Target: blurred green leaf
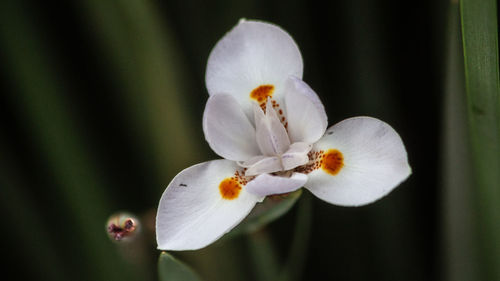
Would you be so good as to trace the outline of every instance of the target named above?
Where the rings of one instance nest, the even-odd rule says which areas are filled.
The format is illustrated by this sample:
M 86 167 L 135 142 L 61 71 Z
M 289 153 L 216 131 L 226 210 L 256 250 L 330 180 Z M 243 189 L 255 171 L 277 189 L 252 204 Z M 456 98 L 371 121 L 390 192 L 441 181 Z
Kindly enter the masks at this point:
M 245 220 L 223 238 L 231 238 L 235 236 L 254 232 L 285 214 L 291 209 L 302 193 L 302 188 L 296 191 L 285 195 L 268 196 L 263 202 L 258 204 L 252 211 Z
M 104 1 L 92 0 L 81 2 L 82 10 L 88 16 L 86 24 L 99 26 L 95 34 L 109 61 L 124 96 L 119 101 L 128 114 L 131 130 L 135 134 L 142 149 L 154 163 L 151 168 L 156 170 L 159 181 L 165 184 L 181 169 L 202 159 L 200 151 L 192 148 L 200 147 L 203 139 L 194 133 L 193 120 L 189 105 L 186 101 L 186 96 L 193 92 L 190 88 L 191 80 L 186 74 L 185 54 L 178 46 L 177 40 L 161 17 L 156 3 L 138 0 L 124 1 Z M 201 127 L 201 121 L 196 120 L 197 124 Z M 158 190 L 154 188 L 155 195 Z
M 5 227 L 4 232 L 9 234 L 23 243 L 17 244 L 12 248 L 22 249 L 25 253 L 29 251 L 30 265 L 40 274 L 51 280 L 67 280 L 71 276 L 58 253 L 55 250 L 56 246 L 51 240 L 49 228 L 43 221 L 40 211 L 34 208 L 33 199 L 26 190 L 19 188 L 22 184 L 23 177 L 16 170 L 12 169 L 12 165 L 3 165 L 0 161 L 0 213 L 9 214 L 3 217 L 2 223 Z M 9 151 L 5 151 L 5 146 L 0 144 L 0 155 L 1 159 L 12 159 Z M 32 238 L 32 229 L 36 229 L 36 239 Z M 13 245 L 12 240 L 7 241 L 2 241 Z M 2 250 L 9 251 L 9 249 L 5 249 L 2 244 Z M 9 255 L 10 260 L 15 257 Z
M 446 52 L 446 70 L 443 112 L 443 127 L 441 148 L 442 152 L 442 170 L 443 190 L 442 194 L 443 206 L 443 239 L 442 249 L 444 265 L 443 272 L 444 276 L 443 280 L 463 281 L 478 280 L 478 260 L 472 257 L 477 255 L 477 244 L 474 238 L 474 215 L 472 203 L 474 188 L 472 181 L 472 168 L 467 123 L 467 110 L 462 46 L 460 28 L 460 16 L 458 2 L 451 2 L 449 8 L 447 33 L 448 33 Z
M 9 82 L 16 86 L 17 91 L 11 93 L 8 97 L 17 111 L 21 113 L 25 128 L 30 133 L 34 147 L 38 150 L 43 161 L 55 182 L 54 186 L 37 186 L 55 194 L 58 199 L 50 203 L 59 208 L 66 218 L 71 218 L 61 231 L 68 237 L 58 242 L 68 251 L 78 252 L 78 264 L 82 269 L 73 273 L 76 280 L 134 280 L 134 273 L 125 264 L 103 233 L 103 223 L 109 212 L 110 200 L 103 179 L 97 170 L 90 148 L 85 141 L 85 133 L 79 130 L 77 119 L 68 101 L 68 97 L 72 87 L 64 83 L 65 77 L 55 54 L 37 24 L 36 20 L 25 13 L 23 3 L 15 1 L 7 1 L 9 5 L 0 10 L 0 43 L 7 58 L 4 64 L 11 69 Z M 28 233 L 33 232 L 33 225 L 22 224 L 19 228 Z M 40 239 L 35 235 L 31 235 L 30 239 Z M 14 218 L 20 212 L 14 211 Z M 50 268 L 56 272 L 59 268 Z M 18 222 L 23 218 L 19 216 Z M 66 264 L 70 264 L 69 259 Z
M 195 272 L 185 264 L 174 258 L 173 256 L 166 252 L 162 252 L 159 257 L 158 266 L 159 280 L 162 281 L 202 281 Z
M 500 280 L 500 268 L 498 264 L 500 257 L 500 122 L 500 104 L 498 42 L 497 0 L 476 1 L 472 0 L 461 0 L 460 5 L 461 13 L 466 85 L 470 134 L 473 156 L 474 177 L 475 181 L 474 200 L 477 217 L 477 229 L 480 254 L 479 255 L 482 276 L 481 280 Z

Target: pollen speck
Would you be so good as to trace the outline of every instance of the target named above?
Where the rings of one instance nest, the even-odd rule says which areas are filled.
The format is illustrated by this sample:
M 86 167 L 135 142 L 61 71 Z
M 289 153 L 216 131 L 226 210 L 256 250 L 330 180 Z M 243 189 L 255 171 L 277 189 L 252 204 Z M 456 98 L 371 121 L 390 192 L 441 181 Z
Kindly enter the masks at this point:
M 321 166 L 321 168 L 328 173 L 332 175 L 337 175 L 344 165 L 343 159 L 343 154 L 339 151 L 335 149 L 331 149 L 322 155 Z
M 267 97 L 271 97 L 274 89 L 274 86 L 272 85 L 262 85 L 252 90 L 249 97 L 259 102 L 260 103 L 264 103 L 267 101 Z
M 232 178 L 226 178 L 220 183 L 219 188 L 220 193 L 223 199 L 231 200 L 236 198 L 238 197 L 241 190 L 241 186 L 239 182 L 236 179 Z

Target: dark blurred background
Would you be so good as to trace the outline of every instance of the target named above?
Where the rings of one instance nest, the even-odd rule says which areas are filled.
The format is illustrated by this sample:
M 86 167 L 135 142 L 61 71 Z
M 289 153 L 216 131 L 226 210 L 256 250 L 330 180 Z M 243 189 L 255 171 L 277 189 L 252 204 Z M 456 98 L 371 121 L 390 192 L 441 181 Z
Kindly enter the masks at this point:
M 304 80 L 318 93 L 326 108 L 330 125 L 352 116 L 366 115 L 385 120 L 399 132 L 406 146 L 413 172 L 411 177 L 387 197 L 371 205 L 359 208 L 337 207 L 313 198 L 312 222 L 302 270 L 296 280 L 443 280 L 447 261 L 443 257 L 443 195 L 441 170 L 442 102 L 444 98 L 448 8 L 447 1 L 418 1 L 408 2 L 384 0 L 324 1 L 239 1 L 129 0 L 47 1 L 7 0 L 0 3 L 0 67 L 3 74 L 0 102 L 2 129 L 0 148 L 0 199 L 2 275 L 13 280 L 156 280 L 156 261 L 159 254 L 150 228 L 161 193 L 175 174 L 189 165 L 216 158 L 204 140 L 201 123 L 204 106 L 208 96 L 204 82 L 205 67 L 211 47 L 243 17 L 273 22 L 288 31 L 300 47 L 304 61 Z M 257 280 L 247 238 L 241 237 L 200 251 L 181 255 L 207 280 Z M 129 244 L 116 244 L 106 236 L 105 223 L 110 214 L 122 210 L 131 212 L 144 219 L 140 242 Z M 288 257 L 297 211 L 296 207 L 283 217 L 264 229 L 283 264 Z

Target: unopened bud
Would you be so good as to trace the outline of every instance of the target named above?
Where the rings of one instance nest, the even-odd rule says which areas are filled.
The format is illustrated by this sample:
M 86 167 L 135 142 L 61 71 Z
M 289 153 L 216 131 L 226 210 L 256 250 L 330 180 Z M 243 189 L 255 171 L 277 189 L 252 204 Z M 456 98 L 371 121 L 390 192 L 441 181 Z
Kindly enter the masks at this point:
M 114 214 L 108 219 L 106 226 L 107 232 L 110 238 L 116 241 L 129 240 L 136 236 L 139 231 L 139 220 L 134 216 L 128 213 L 122 212 Z

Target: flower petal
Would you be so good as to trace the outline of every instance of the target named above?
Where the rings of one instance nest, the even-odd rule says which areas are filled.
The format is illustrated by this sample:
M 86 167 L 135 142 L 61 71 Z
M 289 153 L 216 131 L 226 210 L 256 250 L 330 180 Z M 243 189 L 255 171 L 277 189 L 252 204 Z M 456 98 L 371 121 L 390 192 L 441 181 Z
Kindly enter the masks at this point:
M 323 157 L 320 167 L 308 174 L 309 179 L 305 187 L 321 199 L 333 204 L 345 206 L 357 206 L 367 204 L 377 200 L 389 193 L 411 174 L 411 169 L 408 163 L 407 154 L 403 142 L 395 130 L 387 124 L 377 119 L 368 117 L 356 117 L 344 120 L 329 128 L 324 136 L 315 145 L 312 151 L 323 151 Z
M 252 117 L 252 110 L 250 94 L 261 86 L 272 86 L 272 96 L 278 99 L 283 95 L 285 82 L 290 74 L 301 78 L 303 71 L 302 57 L 298 48 L 291 36 L 278 26 L 263 22 L 242 20 L 218 42 L 209 56 L 206 73 L 206 85 L 210 95 L 223 92 L 232 94 L 244 108 L 247 115 Z
M 308 176 L 302 173 L 293 173 L 290 177 L 276 176 L 268 174 L 262 174 L 258 176 L 254 179 L 247 183 L 246 188 L 249 193 L 253 193 L 257 196 L 266 196 L 276 194 L 281 194 L 285 193 L 292 192 L 303 186 L 308 181 Z
M 268 158 L 268 156 L 258 155 L 259 156 L 255 156 L 245 161 L 237 161 L 237 164 L 242 167 L 247 168 L 248 168 L 254 165 L 264 159 Z
M 156 218 L 156 236 L 159 250 L 195 250 L 206 246 L 215 241 L 238 224 L 251 211 L 255 204 L 264 199 L 247 192 L 245 185 L 238 189 L 238 183 L 231 180 L 239 168 L 235 162 L 227 160 L 215 160 L 192 166 L 180 172 L 171 182 L 161 197 Z
M 295 77 L 289 77 L 286 84 L 286 94 L 284 98 L 285 102 L 286 115 L 288 122 L 288 133 L 292 142 L 299 142 L 314 143 L 322 137 L 328 125 L 327 116 L 324 107 L 316 93 L 304 82 L 300 79 Z
M 290 141 L 286 130 L 277 115 L 271 104 L 271 100 L 269 98 L 266 108 L 266 113 L 264 113 L 257 103 L 253 103 L 254 109 L 254 114 L 256 130 L 256 140 L 262 154 L 266 156 L 277 156 L 282 154 L 290 147 Z
M 309 162 L 308 152 L 312 149 L 312 145 L 302 142 L 297 142 L 292 144 L 289 148 L 282 156 L 282 162 L 284 170 L 289 170 L 294 168 L 305 164 Z
M 283 171 L 283 167 L 279 157 L 274 156 L 272 157 L 266 157 L 254 163 L 245 171 L 245 175 L 248 176 L 253 176 L 266 173 L 270 173 L 279 171 Z
M 260 154 L 260 151 L 257 145 L 255 130 L 253 126 L 250 122 L 233 96 L 225 94 L 217 94 L 209 97 L 205 109 L 203 119 L 203 130 L 207 141 L 211 148 L 219 155 L 224 158 L 235 161 L 243 161 Z

